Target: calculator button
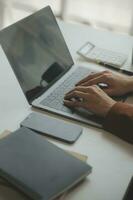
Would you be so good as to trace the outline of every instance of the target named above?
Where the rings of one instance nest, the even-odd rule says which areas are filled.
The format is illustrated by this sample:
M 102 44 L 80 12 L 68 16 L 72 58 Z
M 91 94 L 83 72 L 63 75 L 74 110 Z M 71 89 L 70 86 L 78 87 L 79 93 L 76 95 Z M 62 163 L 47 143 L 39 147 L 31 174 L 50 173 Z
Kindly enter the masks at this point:
M 81 50 L 80 48 L 80 53 L 85 54 L 87 54 L 89 50 L 88 51 L 88 46 L 83 47 Z

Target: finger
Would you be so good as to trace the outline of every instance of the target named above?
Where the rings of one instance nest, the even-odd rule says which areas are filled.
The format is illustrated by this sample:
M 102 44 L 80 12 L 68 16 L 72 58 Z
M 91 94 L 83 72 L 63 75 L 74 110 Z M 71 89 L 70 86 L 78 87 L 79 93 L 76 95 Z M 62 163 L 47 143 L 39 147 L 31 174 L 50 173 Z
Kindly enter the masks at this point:
M 75 91 L 75 87 L 73 90 L 71 90 L 64 95 L 66 96 L 72 92 Z
M 98 85 L 100 83 L 104 83 L 108 84 L 108 81 L 106 77 L 105 78 L 105 74 L 104 76 L 103 74 L 99 76 L 88 81 L 81 84 L 81 86 L 87 86 Z
M 87 88 L 85 87 L 75 87 L 75 89 L 74 89 L 69 92 L 65 94 L 64 99 L 69 99 L 74 97 L 71 97 L 72 94 L 77 91 L 87 93 Z M 75 101 L 77 99 L 77 101 L 82 101 L 78 96 L 78 99 L 76 96 L 73 98 L 76 98 Z
M 70 107 L 82 107 L 83 105 L 83 103 L 76 101 L 75 102 L 67 100 L 64 100 L 64 105 Z
M 77 83 L 76 86 L 77 86 L 85 82 L 97 77 L 109 71 L 104 71 L 97 73 L 93 73 L 89 75 Z
M 65 98 L 66 97 L 70 94 L 75 91 L 80 91 L 86 93 L 88 92 L 88 87 L 82 86 L 76 86 L 78 87 L 74 87 L 76 88 L 72 90 L 65 94 Z
M 75 86 L 75 91 L 78 91 L 84 93 L 88 93 L 89 91 L 89 87 L 85 86 L 77 86 L 76 88 Z
M 78 92 L 79 92 L 83 93 L 81 94 L 84 95 L 85 100 L 86 99 L 86 95 L 89 95 L 92 91 L 93 89 L 94 91 L 94 88 L 100 89 L 101 88 L 97 85 L 92 85 L 94 86 L 80 86 L 74 87 L 76 88 L 65 95 L 64 99 L 67 99 L 74 98 L 80 101 L 80 98 L 82 98 L 78 96 Z
M 76 99 L 85 99 L 87 98 L 87 94 L 80 91 L 74 91 L 72 92 L 67 95 L 66 95 L 64 99 L 66 100 L 67 98 L 67 100 L 70 99 L 75 99 L 76 102 Z M 77 100 L 77 101 L 78 101 L 79 100 Z
M 75 91 L 87 92 L 87 87 L 81 86 L 77 86 L 72 90 L 71 90 L 67 93 L 64 95 L 66 96 Z

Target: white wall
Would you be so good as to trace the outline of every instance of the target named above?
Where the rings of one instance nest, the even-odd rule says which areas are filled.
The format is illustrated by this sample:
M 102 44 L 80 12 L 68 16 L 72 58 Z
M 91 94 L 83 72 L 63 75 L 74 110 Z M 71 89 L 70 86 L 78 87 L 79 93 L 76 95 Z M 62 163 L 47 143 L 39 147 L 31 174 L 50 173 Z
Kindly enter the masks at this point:
M 5 26 L 27 15 L 47 5 L 50 5 L 54 11 L 54 13 L 58 15 L 60 13 L 61 9 L 61 3 L 67 2 L 67 4 L 64 15 L 64 19 L 67 21 L 84 23 L 91 25 L 95 27 L 102 28 L 114 31 L 121 32 L 129 33 L 133 31 L 133 27 L 132 29 L 133 23 L 133 0 L 22 0 L 24 1 L 18 0 L 0 0 L 0 27 L 2 27 L 2 25 L 1 21 L 3 21 L 3 13 L 1 3 L 4 2 L 6 9 L 3 11 L 5 11 L 4 18 L 4 26 Z

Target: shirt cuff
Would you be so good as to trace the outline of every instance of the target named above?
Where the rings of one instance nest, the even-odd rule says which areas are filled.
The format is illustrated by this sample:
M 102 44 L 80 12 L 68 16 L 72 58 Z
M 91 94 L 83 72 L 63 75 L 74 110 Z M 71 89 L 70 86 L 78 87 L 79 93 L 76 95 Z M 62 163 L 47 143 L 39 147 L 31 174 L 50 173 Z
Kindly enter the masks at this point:
M 126 140 L 128 142 L 133 144 L 133 106 L 125 103 L 118 102 L 114 104 L 106 116 L 106 117 L 103 124 L 103 128 L 108 131 L 121 138 L 122 139 Z

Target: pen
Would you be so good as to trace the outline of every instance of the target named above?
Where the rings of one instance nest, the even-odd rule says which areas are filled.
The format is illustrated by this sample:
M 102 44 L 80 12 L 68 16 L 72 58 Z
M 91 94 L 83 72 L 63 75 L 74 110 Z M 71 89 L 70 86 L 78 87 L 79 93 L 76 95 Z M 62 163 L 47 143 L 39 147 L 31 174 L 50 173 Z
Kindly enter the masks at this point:
M 103 61 L 97 61 L 97 64 L 101 65 L 108 68 L 113 68 L 113 69 L 118 71 L 119 70 L 121 69 L 116 66 L 102 62 Z

